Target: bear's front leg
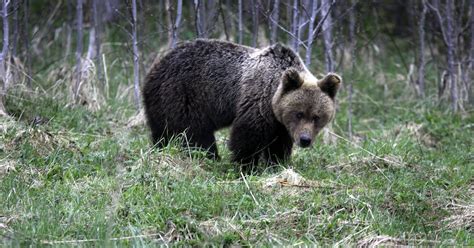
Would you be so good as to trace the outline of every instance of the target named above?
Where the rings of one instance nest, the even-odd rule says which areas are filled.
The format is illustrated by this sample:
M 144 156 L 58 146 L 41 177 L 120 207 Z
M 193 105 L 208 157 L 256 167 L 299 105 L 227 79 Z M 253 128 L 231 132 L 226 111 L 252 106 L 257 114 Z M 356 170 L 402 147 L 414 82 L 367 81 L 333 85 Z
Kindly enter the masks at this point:
M 286 161 L 290 158 L 292 150 L 293 143 L 291 137 L 286 133 L 280 133 L 271 143 L 268 147 L 269 148 L 265 149 L 264 156 L 265 162 L 268 164 L 275 164 Z
M 259 157 L 262 151 L 262 139 L 263 141 L 262 133 L 260 133 L 248 124 L 243 122 L 236 121 L 233 125 L 231 131 L 229 146 L 229 148 L 232 152 L 232 161 L 246 165 L 251 166 L 258 164 Z

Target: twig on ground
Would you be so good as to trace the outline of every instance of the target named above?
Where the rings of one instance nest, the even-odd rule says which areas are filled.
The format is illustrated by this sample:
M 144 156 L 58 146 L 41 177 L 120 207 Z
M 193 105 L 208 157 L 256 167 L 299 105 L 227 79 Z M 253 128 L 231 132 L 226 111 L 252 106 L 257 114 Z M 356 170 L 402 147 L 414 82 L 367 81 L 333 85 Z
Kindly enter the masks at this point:
M 241 175 L 246 186 L 251 196 L 258 207 L 260 207 L 260 205 L 258 201 L 256 199 L 250 188 L 248 183 L 247 182 L 245 175 L 241 172 Z

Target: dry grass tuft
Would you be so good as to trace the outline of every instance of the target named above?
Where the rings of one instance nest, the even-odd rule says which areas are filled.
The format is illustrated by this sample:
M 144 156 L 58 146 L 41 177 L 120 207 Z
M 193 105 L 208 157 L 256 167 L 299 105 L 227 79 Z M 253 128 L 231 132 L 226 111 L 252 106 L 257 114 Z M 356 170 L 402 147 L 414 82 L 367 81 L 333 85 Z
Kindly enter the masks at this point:
M 453 240 L 446 240 L 446 242 L 437 241 L 437 240 L 418 239 L 414 239 L 406 238 L 408 239 L 401 238 L 397 238 L 384 235 L 371 235 L 357 242 L 357 247 L 365 248 L 380 247 L 406 247 L 429 246 L 440 246 L 440 244 L 451 246 L 454 245 Z
M 408 243 L 406 241 L 388 236 L 382 235 L 378 235 L 380 236 L 370 236 L 361 240 L 357 243 L 357 247 L 366 248 L 370 248 L 382 246 L 383 247 L 408 247 Z
M 361 169 L 362 166 L 367 167 L 374 168 L 380 171 L 385 168 L 401 168 L 407 165 L 400 156 L 392 155 L 394 154 L 389 154 L 382 157 L 375 157 L 370 155 L 366 156 L 359 156 L 357 155 L 353 156 L 349 156 L 341 162 L 336 164 L 329 165 L 328 169 L 335 171 L 345 170 L 346 171 L 355 171 Z
M 206 174 L 206 171 L 196 164 L 196 161 L 188 157 L 181 156 L 176 156 L 162 155 L 157 166 L 160 171 L 176 178 L 182 180 L 183 176 L 189 178 L 193 178 L 198 175 Z
M 16 161 L 8 159 L 3 159 L 1 160 L 0 161 L 0 178 L 5 175 L 9 173 L 9 172 L 16 171 L 16 165 L 17 165 Z
M 199 223 L 198 228 L 205 234 L 209 236 L 215 236 L 223 234 L 227 232 L 234 232 L 234 231 L 242 235 L 243 237 L 243 234 L 241 234 L 242 226 L 234 223 L 232 219 L 226 218 L 216 217 Z
M 314 184 L 317 183 L 304 178 L 293 170 L 294 169 L 288 168 L 290 169 L 286 169 L 279 174 L 277 175 L 263 180 L 263 186 L 268 188 L 269 187 L 309 187 Z
M 319 182 L 309 180 L 303 177 L 290 168 L 291 169 L 286 169 L 277 175 L 262 179 L 260 182 L 261 185 L 265 191 L 269 191 L 279 196 L 297 195 L 303 193 L 311 191 L 311 189 L 316 188 L 336 188 L 332 185 L 324 185 Z
M 474 185 L 471 185 L 468 191 L 468 194 L 471 198 L 471 202 L 464 204 L 458 204 L 452 203 L 447 206 L 447 210 L 453 213 L 450 217 L 444 219 L 445 227 L 449 229 L 464 229 L 474 231 Z
M 18 219 L 18 216 L 6 216 L 0 215 L 0 230 L 5 230 L 9 232 L 13 232 L 14 231 L 9 228 L 9 225 L 17 219 Z
M 474 231 L 474 204 L 465 205 L 457 204 L 450 204 L 450 206 L 448 206 L 448 210 L 454 213 L 454 214 L 447 218 L 442 221 L 446 223 L 446 228 L 451 229 L 464 229 L 472 231 Z
M 142 108 L 138 114 L 133 116 L 129 119 L 127 124 L 127 128 L 132 128 L 141 126 L 145 125 L 146 121 L 144 120 L 146 120 L 144 112 L 144 108 L 143 110 Z
M 101 92 L 98 85 L 98 81 L 96 75 L 96 69 L 95 65 L 93 61 L 88 59 L 83 59 L 82 63 L 81 80 L 79 85 L 78 94 L 76 102 L 87 107 L 90 111 L 96 111 L 100 109 L 105 103 L 105 97 Z M 73 84 L 70 85 L 73 87 Z M 74 96 L 74 93 L 71 94 Z
M 72 150 L 79 152 L 79 148 L 77 146 L 74 141 L 70 140 L 70 137 L 68 133 L 60 132 L 54 133 L 44 130 L 40 128 L 26 128 L 18 131 L 14 137 L 11 142 L 5 144 L 5 150 L 12 151 L 16 149 L 22 143 L 28 141 L 34 149 L 42 156 L 48 155 L 56 149 L 59 148 L 64 148 Z
M 6 134 L 5 133 L 9 130 L 17 126 L 17 122 L 13 118 L 9 116 L 5 116 L 0 118 L 0 135 Z M 1 149 L 1 145 L 0 143 L 0 147 Z
M 424 124 L 418 124 L 410 122 L 396 127 L 391 131 L 396 140 L 397 139 L 403 134 L 407 135 L 410 137 L 414 138 L 422 144 L 427 147 L 434 148 L 436 148 L 438 144 L 437 140 L 431 135 L 427 133 L 423 125 Z

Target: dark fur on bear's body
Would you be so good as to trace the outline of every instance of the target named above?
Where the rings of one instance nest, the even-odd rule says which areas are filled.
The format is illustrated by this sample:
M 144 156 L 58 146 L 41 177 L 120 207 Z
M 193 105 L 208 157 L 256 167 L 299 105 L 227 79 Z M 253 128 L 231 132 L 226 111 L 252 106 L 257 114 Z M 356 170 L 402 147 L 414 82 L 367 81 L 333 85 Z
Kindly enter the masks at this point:
M 304 71 L 305 67 L 292 50 L 278 44 L 266 49 L 256 49 L 227 42 L 212 40 L 198 40 L 184 43 L 171 51 L 152 67 L 146 79 L 143 92 L 145 111 L 154 142 L 161 146 L 166 144 L 172 136 L 185 132 L 191 147 L 201 147 L 208 150 L 211 155 L 217 158 L 218 154 L 214 134 L 216 130 L 232 125 L 229 145 L 233 155 L 233 160 L 242 163 L 256 163 L 262 154 L 267 162 L 274 162 L 288 158 L 291 153 L 293 140 L 284 125 L 278 121 L 272 108 L 272 99 L 277 90 L 284 72 L 290 68 L 297 71 Z

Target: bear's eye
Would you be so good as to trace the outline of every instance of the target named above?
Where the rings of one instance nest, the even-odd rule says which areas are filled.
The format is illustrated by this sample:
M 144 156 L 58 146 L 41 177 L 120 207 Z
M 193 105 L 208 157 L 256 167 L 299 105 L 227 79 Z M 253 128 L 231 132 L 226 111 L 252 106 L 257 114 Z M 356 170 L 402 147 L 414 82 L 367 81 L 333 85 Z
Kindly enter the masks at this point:
M 302 112 L 298 112 L 296 115 L 297 120 L 298 119 L 302 119 L 304 115 Z
M 320 117 L 318 116 L 313 116 L 313 122 L 315 122 L 315 123 L 319 121 L 320 119 Z

